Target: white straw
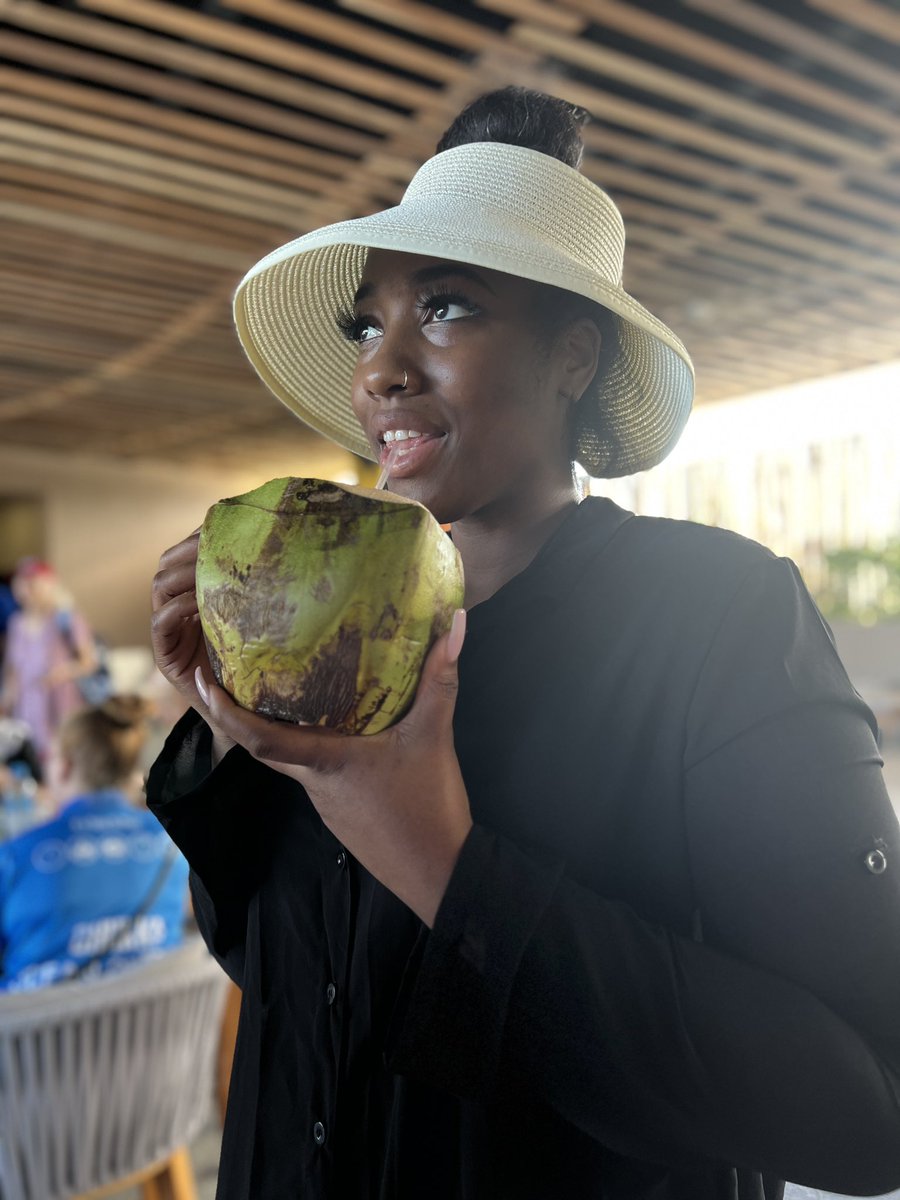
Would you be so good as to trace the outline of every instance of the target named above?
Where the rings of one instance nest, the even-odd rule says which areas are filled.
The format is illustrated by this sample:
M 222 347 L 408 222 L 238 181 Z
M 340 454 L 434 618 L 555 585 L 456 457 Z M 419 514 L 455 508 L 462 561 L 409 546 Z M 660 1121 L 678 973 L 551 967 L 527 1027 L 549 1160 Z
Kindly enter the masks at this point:
M 388 479 L 391 471 L 400 452 L 400 448 L 394 443 L 391 447 L 387 458 L 381 470 L 375 485 L 375 490 L 380 490 L 386 488 Z

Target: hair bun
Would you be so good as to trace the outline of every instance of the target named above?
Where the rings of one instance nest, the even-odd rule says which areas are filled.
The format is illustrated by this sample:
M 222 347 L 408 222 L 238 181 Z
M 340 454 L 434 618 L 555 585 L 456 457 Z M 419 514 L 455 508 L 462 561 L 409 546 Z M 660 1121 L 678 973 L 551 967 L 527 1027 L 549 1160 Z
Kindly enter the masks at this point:
M 98 707 L 99 712 L 110 722 L 120 728 L 128 728 L 142 723 L 150 713 L 150 706 L 144 698 L 135 694 L 113 695 Z
M 509 86 L 480 96 L 463 109 L 444 133 L 436 146 L 436 153 L 461 145 L 477 142 L 495 142 L 521 146 L 541 152 L 557 159 L 576 169 L 580 166 L 583 150 L 582 126 L 591 118 L 587 110 L 557 97 L 522 87 Z

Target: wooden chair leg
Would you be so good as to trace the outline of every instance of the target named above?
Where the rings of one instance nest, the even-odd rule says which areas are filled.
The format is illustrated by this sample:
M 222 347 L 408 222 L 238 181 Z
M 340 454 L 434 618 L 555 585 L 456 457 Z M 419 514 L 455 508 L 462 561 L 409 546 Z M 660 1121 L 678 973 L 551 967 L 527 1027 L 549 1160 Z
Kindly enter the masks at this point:
M 189 1151 L 185 1146 L 174 1153 L 164 1166 L 163 1176 L 168 1186 L 168 1195 L 171 1200 L 198 1200 L 196 1183 Z
M 183 1147 L 174 1152 L 171 1157 L 155 1167 L 147 1168 L 95 1190 L 73 1198 L 73 1200 L 111 1200 L 130 1188 L 139 1188 L 141 1200 L 198 1200 L 195 1178 L 188 1148 Z
M 164 1172 L 160 1172 L 143 1181 L 140 1186 L 140 1192 L 141 1200 L 168 1200 L 168 1194 L 163 1188 L 162 1180 Z
M 230 1079 L 234 1057 L 242 994 L 233 981 L 229 986 L 223 1011 L 222 1025 L 218 1050 L 217 1077 L 217 1088 L 220 1123 L 224 1123 Z

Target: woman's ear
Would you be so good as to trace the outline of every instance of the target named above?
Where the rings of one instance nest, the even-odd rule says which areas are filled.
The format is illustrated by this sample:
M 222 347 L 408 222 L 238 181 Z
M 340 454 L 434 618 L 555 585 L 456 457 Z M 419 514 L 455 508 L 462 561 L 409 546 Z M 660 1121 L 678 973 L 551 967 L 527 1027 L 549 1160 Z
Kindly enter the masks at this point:
M 57 747 L 52 747 L 47 762 L 47 782 L 53 792 L 59 792 L 72 783 L 74 772 L 74 762 Z
M 560 392 L 569 398 L 572 404 L 577 404 L 592 381 L 597 371 L 602 340 L 602 334 L 597 324 L 588 317 L 582 317 L 573 321 L 562 334 L 559 347 Z

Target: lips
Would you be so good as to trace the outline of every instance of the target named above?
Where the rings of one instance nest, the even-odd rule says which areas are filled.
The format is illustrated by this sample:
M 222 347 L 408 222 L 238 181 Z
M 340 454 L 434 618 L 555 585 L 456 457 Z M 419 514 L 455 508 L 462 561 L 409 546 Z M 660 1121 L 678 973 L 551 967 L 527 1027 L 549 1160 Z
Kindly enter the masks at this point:
M 367 433 L 377 453 L 381 469 L 387 467 L 389 478 L 395 480 L 414 476 L 430 468 L 434 459 L 445 442 L 447 431 L 411 404 L 403 407 L 382 407 L 371 413 L 371 418 L 367 423 Z

